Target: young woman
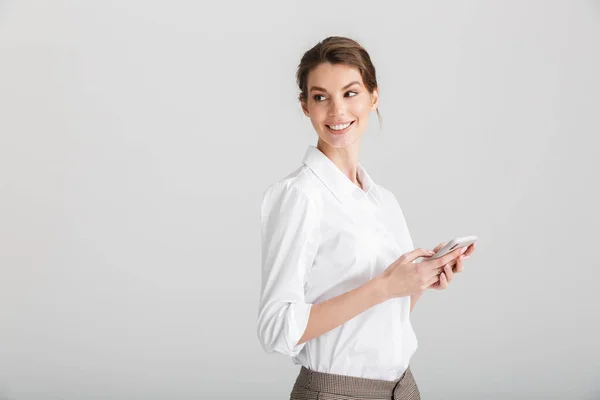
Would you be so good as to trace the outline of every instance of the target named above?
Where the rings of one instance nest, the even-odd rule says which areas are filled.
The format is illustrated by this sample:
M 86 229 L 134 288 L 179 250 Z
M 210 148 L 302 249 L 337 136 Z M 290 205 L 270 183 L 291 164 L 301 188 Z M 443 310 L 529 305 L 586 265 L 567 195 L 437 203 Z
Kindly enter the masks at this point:
M 300 167 L 266 189 L 260 211 L 262 239 L 262 282 L 258 321 L 258 336 L 265 351 L 285 353 L 302 367 L 291 392 L 291 399 L 420 399 L 419 391 L 409 368 L 410 359 L 417 348 L 417 341 L 410 322 L 410 313 L 420 295 L 428 288 L 445 289 L 455 274 L 463 269 L 463 259 L 473 252 L 475 246 L 456 250 L 437 260 L 427 260 L 443 243 L 432 250 L 414 249 L 403 213 L 393 193 L 374 182 L 365 169 L 358 161 L 361 138 L 367 126 L 370 113 L 378 110 L 378 90 L 375 69 L 366 50 L 352 39 L 330 36 L 305 53 L 297 71 L 300 104 L 305 115 L 309 117 L 318 137 L 317 145 L 308 147 Z

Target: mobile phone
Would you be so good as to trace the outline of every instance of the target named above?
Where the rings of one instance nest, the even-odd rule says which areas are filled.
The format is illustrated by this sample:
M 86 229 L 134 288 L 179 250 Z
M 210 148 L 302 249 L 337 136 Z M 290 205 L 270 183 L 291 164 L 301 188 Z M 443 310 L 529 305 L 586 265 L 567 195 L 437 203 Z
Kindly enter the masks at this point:
M 450 241 L 431 257 L 427 258 L 427 260 L 437 259 L 451 252 L 457 248 L 467 247 L 472 244 L 476 242 L 478 236 L 468 236 L 456 238 Z

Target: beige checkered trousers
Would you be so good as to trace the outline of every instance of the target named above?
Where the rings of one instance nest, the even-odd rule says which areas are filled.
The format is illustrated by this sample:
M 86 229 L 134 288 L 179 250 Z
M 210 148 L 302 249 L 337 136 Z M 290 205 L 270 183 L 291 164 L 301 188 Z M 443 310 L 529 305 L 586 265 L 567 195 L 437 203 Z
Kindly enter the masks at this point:
M 409 367 L 398 380 L 392 381 L 370 379 L 312 371 L 302 366 L 291 393 L 290 400 L 352 400 L 356 399 L 365 400 L 420 400 L 419 390 Z

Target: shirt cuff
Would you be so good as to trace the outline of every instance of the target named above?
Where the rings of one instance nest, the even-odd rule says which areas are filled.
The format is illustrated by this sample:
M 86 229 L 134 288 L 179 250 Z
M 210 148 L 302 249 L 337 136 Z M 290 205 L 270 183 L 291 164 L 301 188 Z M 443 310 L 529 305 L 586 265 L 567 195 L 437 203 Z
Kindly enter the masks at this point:
M 304 333 L 308 324 L 309 315 L 313 304 L 307 303 L 291 303 L 288 310 L 285 333 L 286 343 L 287 344 L 286 349 L 278 349 L 283 353 L 293 357 L 296 357 L 307 343 L 297 344 Z

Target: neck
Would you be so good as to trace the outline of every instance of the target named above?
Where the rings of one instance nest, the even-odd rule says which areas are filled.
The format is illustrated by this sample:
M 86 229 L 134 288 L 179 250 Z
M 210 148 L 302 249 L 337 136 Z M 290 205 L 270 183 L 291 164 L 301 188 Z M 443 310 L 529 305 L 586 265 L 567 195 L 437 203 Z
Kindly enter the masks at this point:
M 358 162 L 360 146 L 360 140 L 358 140 L 354 143 L 346 147 L 340 148 L 332 147 L 323 141 L 319 139 L 316 147 L 324 154 L 355 184 L 362 188 L 362 184 L 358 181 L 357 176 Z

